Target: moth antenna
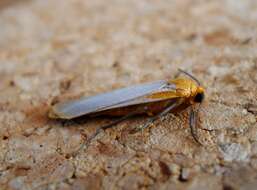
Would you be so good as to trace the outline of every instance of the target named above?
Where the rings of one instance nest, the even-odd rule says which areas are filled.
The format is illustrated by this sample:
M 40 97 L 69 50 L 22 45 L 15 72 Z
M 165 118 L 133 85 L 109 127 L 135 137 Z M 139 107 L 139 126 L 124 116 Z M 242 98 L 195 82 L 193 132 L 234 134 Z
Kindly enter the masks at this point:
M 200 86 L 201 86 L 201 84 L 199 80 L 195 77 L 189 73 L 179 68 L 178 70 L 191 78 Z

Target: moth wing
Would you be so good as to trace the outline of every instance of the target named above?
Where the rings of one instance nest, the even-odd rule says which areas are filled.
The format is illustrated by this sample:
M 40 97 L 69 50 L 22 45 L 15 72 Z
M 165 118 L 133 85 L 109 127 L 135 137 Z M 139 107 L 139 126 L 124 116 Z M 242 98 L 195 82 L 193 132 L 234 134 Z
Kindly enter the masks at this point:
M 99 110 L 97 111 L 104 111 L 117 108 L 121 108 L 123 107 L 135 105 L 147 103 L 156 102 L 167 99 L 171 99 L 169 97 L 165 98 L 162 97 L 158 98 L 152 98 L 148 96 L 148 94 L 145 95 L 140 97 L 139 97 L 123 102 L 113 105 L 109 106 Z M 160 90 L 155 90 L 159 92 L 161 91 L 165 92 L 165 90 L 167 90 L 171 91 L 173 89 L 168 89 L 162 90 L 164 89 L 158 89 Z M 155 91 L 151 92 L 154 93 Z
M 66 119 L 70 119 L 74 118 L 91 113 L 93 113 L 104 110 L 111 109 L 115 106 L 122 107 L 120 106 L 134 105 L 140 103 L 137 99 L 140 100 L 140 97 L 147 95 L 156 91 L 163 89 L 168 85 L 170 88 L 170 84 L 167 84 L 167 81 L 162 80 L 155 82 L 142 84 L 129 87 L 120 89 L 90 97 L 84 97 L 80 99 L 72 101 L 65 103 L 61 103 L 54 105 L 50 113 L 50 117 Z M 176 85 L 173 85 L 174 90 Z M 143 100 L 141 98 L 141 103 Z

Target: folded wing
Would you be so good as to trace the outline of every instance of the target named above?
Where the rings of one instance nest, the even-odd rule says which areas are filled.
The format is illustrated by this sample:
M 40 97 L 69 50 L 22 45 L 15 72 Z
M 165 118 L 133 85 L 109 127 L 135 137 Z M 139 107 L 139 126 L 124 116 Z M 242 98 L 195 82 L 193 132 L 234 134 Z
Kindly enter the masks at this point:
M 78 117 L 84 115 L 97 112 L 115 108 L 122 107 L 144 103 L 149 102 L 159 101 L 159 99 L 152 99 L 146 98 L 146 95 L 163 90 L 170 90 L 175 89 L 175 85 L 167 84 L 167 81 L 162 80 L 155 82 L 142 84 L 129 87 L 120 89 L 90 97 L 84 97 L 80 99 L 72 101 L 65 103 L 60 103 L 53 106 L 50 116 L 58 118 L 66 119 L 70 119 Z

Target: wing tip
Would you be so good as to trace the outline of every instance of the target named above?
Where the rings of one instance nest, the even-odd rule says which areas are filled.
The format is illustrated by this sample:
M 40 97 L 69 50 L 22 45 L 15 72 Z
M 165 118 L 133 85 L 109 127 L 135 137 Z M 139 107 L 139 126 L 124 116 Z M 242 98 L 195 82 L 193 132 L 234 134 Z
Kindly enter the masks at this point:
M 48 113 L 48 117 L 52 119 L 71 119 L 74 117 L 66 116 L 68 115 L 63 113 L 59 110 L 58 109 L 58 104 L 53 106 L 50 108 L 50 109 Z

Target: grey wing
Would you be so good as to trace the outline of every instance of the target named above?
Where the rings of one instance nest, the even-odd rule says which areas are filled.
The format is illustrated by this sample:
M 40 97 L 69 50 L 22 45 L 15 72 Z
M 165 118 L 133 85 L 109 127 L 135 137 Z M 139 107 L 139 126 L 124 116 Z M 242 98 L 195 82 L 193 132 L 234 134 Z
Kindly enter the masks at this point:
M 151 83 L 147 83 L 133 86 L 116 90 L 106 93 L 100 94 L 95 96 L 87 97 L 65 103 L 59 103 L 53 107 L 50 115 L 57 118 L 70 119 L 91 113 L 95 113 L 96 112 L 114 108 L 121 107 L 143 103 L 144 99 L 142 97 L 150 93 L 164 89 L 164 91 L 168 85 L 169 89 L 174 88 L 175 90 L 175 85 L 171 86 L 171 85 L 166 83 L 168 82 L 163 80 Z
M 98 110 L 99 111 L 103 111 L 111 109 L 124 107 L 128 106 L 141 104 L 145 103 L 156 102 L 163 100 L 166 100 L 163 97 L 159 98 L 150 98 L 146 95 L 149 95 L 149 93 L 143 95 L 123 102 L 120 102 L 116 104 L 106 107 L 103 108 Z M 159 91 L 157 92 L 163 92 L 168 91 L 175 90 L 175 84 L 171 85 L 169 84 L 165 84 L 165 85 L 157 89 L 150 92 L 152 93 Z M 167 99 L 169 99 L 168 97 Z

